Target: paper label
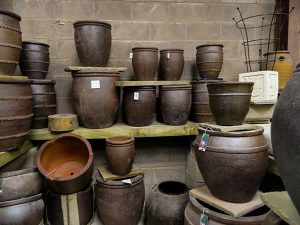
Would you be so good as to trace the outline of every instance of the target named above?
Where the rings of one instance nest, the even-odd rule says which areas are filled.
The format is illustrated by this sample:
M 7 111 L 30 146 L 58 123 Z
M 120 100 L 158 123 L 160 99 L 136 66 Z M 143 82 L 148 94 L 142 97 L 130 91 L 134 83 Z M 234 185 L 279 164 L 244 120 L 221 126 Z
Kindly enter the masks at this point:
M 91 89 L 99 89 L 100 87 L 100 80 L 91 80 Z
M 132 59 L 133 57 L 133 55 L 132 51 L 129 55 L 129 58 Z
M 170 59 L 170 53 L 167 53 L 167 59 Z
M 126 179 L 122 180 L 123 183 L 126 184 L 132 184 L 131 179 Z
M 139 92 L 134 92 L 134 99 L 135 101 L 139 100 Z

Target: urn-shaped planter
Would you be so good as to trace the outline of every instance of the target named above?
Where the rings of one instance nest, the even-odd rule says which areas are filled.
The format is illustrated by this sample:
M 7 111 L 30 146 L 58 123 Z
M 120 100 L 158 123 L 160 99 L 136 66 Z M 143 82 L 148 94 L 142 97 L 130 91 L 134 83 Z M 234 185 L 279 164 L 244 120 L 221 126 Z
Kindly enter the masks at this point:
M 163 80 L 180 80 L 183 71 L 184 65 L 184 50 L 180 49 L 162 49 L 164 50 L 160 50 L 160 75 Z

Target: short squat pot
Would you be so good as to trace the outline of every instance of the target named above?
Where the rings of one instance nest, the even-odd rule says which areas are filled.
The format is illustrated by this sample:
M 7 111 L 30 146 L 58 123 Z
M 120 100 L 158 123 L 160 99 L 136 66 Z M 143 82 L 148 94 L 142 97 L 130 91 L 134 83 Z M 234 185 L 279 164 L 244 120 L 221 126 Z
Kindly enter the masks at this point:
M 114 136 L 116 137 L 110 137 L 106 139 L 106 155 L 108 162 L 108 164 L 112 173 L 118 175 L 124 175 L 128 174 L 131 170 L 133 164 L 135 153 L 134 137 L 118 136 Z
M 62 134 L 51 140 L 44 143 L 39 150 L 37 158 L 37 165 L 40 172 L 45 177 L 50 189 L 57 193 L 66 194 L 71 194 L 83 190 L 90 182 L 93 171 L 93 157 L 94 159 L 92 148 L 89 142 L 85 139 L 78 135 L 72 134 Z
M 238 82 L 234 83 L 226 82 L 221 83 L 211 83 L 207 84 L 207 88 L 209 93 L 209 97 L 210 107 L 212 112 L 215 119 L 216 124 L 225 126 L 240 125 L 244 122 L 246 116 L 249 110 L 251 99 L 251 95 L 253 88 L 254 82 Z
M 146 202 L 145 209 L 145 219 L 146 225 L 182 225 L 184 221 L 184 210 L 188 202 L 188 189 L 186 185 L 180 182 L 172 181 L 166 181 L 159 184 L 157 188 L 156 186 L 149 195 Z
M 183 71 L 184 65 L 184 50 L 180 49 L 163 49 L 165 50 L 160 50 L 160 75 L 163 80 L 180 80 Z
M 133 56 L 132 59 L 132 68 L 133 66 L 134 75 L 136 80 L 141 81 L 154 80 L 158 67 L 158 50 L 157 48 L 149 47 L 137 47 L 132 49 Z
M 203 128 L 198 129 L 200 137 L 206 132 L 209 134 L 209 140 L 207 144 L 206 152 L 199 150 L 199 143 L 195 142 L 195 153 L 198 166 L 205 182 L 213 195 L 222 200 L 235 203 L 242 203 L 251 201 L 257 191 L 266 171 L 268 163 L 268 144 L 263 134 L 264 129 L 262 127 L 258 127 L 254 130 L 248 131 L 228 132 L 210 131 Z

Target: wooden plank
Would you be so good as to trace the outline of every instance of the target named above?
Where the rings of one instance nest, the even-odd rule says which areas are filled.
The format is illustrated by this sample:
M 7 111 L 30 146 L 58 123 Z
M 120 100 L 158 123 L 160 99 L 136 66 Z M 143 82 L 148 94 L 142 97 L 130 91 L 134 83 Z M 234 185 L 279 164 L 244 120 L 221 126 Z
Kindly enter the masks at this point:
M 211 128 L 212 130 L 224 132 L 229 132 L 245 130 L 253 130 L 257 129 L 257 125 L 251 124 L 245 124 L 233 126 L 224 126 L 218 125 L 214 123 L 210 122 L 212 123 L 199 123 L 200 127 L 207 128 Z
M 16 80 L 20 79 L 23 80 L 24 79 L 28 79 L 28 77 L 26 76 L 22 76 L 8 75 L 0 75 L 0 78 L 3 79 L 18 79 Z
M 115 85 L 120 87 L 133 86 L 154 86 L 171 85 L 186 85 L 191 83 L 191 81 L 187 80 L 181 80 L 177 81 L 117 81 L 116 80 Z
M 284 192 L 273 192 L 265 193 L 261 194 L 262 201 L 274 212 L 287 223 L 291 225 L 299 225 L 300 223 L 300 216 L 298 212 L 286 191 L 282 191 Z
M 133 165 L 132 169 L 131 170 L 128 174 L 122 176 L 116 175 L 112 173 L 111 172 L 108 167 L 102 167 L 98 168 L 98 171 L 100 175 L 103 179 L 104 181 L 113 180 L 119 180 L 124 179 L 135 176 L 142 174 L 144 174 L 144 173 L 140 168 Z
M 1 167 L 6 164 L 23 154 L 30 150 L 33 146 L 31 142 L 27 140 L 19 149 L 11 151 L 5 152 L 1 152 L 0 155 L 0 167 Z
M 127 70 L 127 68 L 125 67 L 88 67 L 74 66 L 70 66 L 66 68 L 65 67 L 65 72 L 75 72 L 80 71 L 93 72 L 97 72 L 101 71 L 106 72 L 123 72 Z

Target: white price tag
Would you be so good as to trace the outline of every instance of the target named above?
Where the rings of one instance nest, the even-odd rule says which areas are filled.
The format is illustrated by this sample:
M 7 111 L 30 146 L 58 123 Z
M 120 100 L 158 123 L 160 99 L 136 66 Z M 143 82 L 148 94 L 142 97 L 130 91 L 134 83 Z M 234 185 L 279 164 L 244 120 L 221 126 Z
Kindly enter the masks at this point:
M 134 92 L 134 99 L 135 101 L 139 100 L 139 92 Z
M 132 51 L 129 55 L 129 58 L 132 59 L 133 57 L 133 55 Z
M 126 184 L 132 184 L 131 179 L 126 179 L 122 180 L 123 183 Z
M 91 80 L 91 89 L 99 89 L 100 87 L 100 80 Z
M 167 53 L 167 59 L 170 59 L 170 53 Z

